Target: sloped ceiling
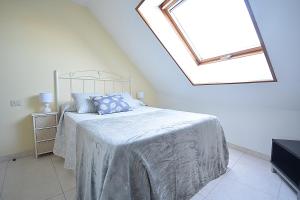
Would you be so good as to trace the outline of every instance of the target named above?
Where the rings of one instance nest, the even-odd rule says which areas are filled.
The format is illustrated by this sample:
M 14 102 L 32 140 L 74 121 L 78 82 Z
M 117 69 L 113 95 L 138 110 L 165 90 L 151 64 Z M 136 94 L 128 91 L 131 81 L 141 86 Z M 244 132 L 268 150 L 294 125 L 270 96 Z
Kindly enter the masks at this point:
M 271 2 L 268 0 L 250 0 L 250 2 L 268 50 L 278 81 L 277 83 L 265 83 L 215 86 L 192 86 L 179 69 L 171 58 L 136 12 L 135 8 L 141 0 L 120 1 L 122 0 L 80 0 L 85 2 L 86 4 L 106 29 L 113 37 L 119 45 L 139 68 L 147 79 L 151 82 L 158 92 L 174 96 L 178 95 L 193 98 L 198 97 L 200 102 L 205 101 L 223 104 L 261 105 L 300 109 L 300 61 L 298 58 L 300 50 L 300 29 L 299 25 L 300 13 L 300 2 L 296 0 L 289 0 L 285 1 L 277 0 Z
M 94 14 L 119 45 L 127 54 L 156 89 L 162 106 L 178 109 L 189 110 L 214 114 L 220 117 L 230 141 L 264 153 L 269 153 L 271 138 L 283 138 L 300 139 L 299 129 L 300 115 L 300 29 L 300 0 L 249 0 L 272 63 L 278 82 L 274 83 L 262 83 L 227 85 L 197 86 L 192 86 L 162 46 L 139 16 L 135 8 L 141 0 L 86 0 L 86 5 Z M 251 137 L 245 137 L 245 135 L 252 135 Z M 234 126 L 245 126 L 240 128 Z M 288 133 L 297 131 L 299 133 Z

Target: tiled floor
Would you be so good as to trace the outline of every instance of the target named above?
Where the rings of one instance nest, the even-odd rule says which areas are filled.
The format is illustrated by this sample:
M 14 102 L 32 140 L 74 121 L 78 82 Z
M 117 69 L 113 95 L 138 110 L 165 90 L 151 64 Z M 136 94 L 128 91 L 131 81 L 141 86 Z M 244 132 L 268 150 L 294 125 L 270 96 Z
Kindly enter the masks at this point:
M 71 170 L 67 170 L 63 168 L 63 159 L 52 155 L 51 155 L 38 158 L 28 157 L 16 160 L 18 161 L 2 162 L 0 165 L 0 184 L 1 200 L 75 200 L 75 178 Z
M 35 159 L 32 157 L 23 158 L 16 161 L 4 162 L 0 162 L 0 200 L 75 200 L 75 178 L 71 171 L 63 169 L 63 160 L 55 156 L 51 155 Z M 192 200 L 296 200 L 296 194 L 275 174 L 270 171 L 270 166 L 269 162 L 257 158 L 230 148 L 230 158 L 229 169 L 227 173 L 221 177 L 211 182 L 192 198 Z

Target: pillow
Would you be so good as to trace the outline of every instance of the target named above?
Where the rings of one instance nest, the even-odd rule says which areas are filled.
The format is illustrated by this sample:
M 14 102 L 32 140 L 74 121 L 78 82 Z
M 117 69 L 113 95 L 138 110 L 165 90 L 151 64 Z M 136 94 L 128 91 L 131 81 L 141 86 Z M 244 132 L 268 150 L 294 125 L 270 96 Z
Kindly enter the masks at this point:
M 125 102 L 129 104 L 129 106 L 133 109 L 143 106 L 145 106 L 145 104 L 141 101 L 133 98 L 129 93 L 125 92 L 123 93 L 112 93 L 109 95 L 118 95 L 122 96 Z
M 76 106 L 74 102 L 68 101 L 70 102 L 67 102 L 63 103 L 60 107 L 60 111 L 63 112 L 75 112 L 77 111 Z
M 118 95 L 112 95 L 110 96 L 100 96 L 92 97 L 92 100 L 97 110 L 97 111 L 100 115 L 116 113 L 121 112 L 126 112 L 132 110 L 127 102 L 125 102 L 122 96 Z
M 93 103 L 91 99 L 90 100 L 90 96 L 98 96 L 102 94 L 81 93 L 72 93 L 72 97 L 74 100 L 76 106 L 77 112 L 78 113 L 95 113 L 97 112 L 96 108 Z

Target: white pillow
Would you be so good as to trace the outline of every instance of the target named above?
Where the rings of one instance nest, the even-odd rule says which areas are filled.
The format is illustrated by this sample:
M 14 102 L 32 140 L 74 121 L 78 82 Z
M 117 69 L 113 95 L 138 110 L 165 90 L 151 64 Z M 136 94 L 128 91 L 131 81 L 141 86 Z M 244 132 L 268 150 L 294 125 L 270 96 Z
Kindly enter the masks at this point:
M 145 104 L 141 101 L 133 98 L 129 93 L 125 92 L 123 93 L 112 93 L 108 95 L 121 95 L 124 99 L 125 102 L 129 104 L 129 106 L 133 109 L 143 106 L 145 106 Z
M 99 96 L 102 94 L 86 93 L 72 93 L 72 97 L 74 100 L 76 106 L 77 112 L 78 113 L 95 113 L 97 112 L 96 108 L 93 103 L 90 97 L 93 96 Z
M 60 112 L 75 112 L 77 111 L 76 106 L 74 102 L 68 101 L 70 102 L 67 102 L 63 103 L 60 107 Z

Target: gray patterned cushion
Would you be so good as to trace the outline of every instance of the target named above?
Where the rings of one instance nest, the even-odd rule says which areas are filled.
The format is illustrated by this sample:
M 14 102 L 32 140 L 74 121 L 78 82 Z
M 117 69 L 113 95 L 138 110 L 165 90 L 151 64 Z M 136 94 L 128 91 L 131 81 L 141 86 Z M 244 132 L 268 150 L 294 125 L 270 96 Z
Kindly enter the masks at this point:
M 127 92 L 120 92 L 118 93 L 111 93 L 108 95 L 119 95 L 123 97 L 125 102 L 127 102 L 132 109 L 139 108 L 137 107 L 145 106 L 145 104 L 141 101 L 134 98 Z
M 110 96 L 101 96 L 91 97 L 95 107 L 96 107 L 97 112 L 101 115 L 115 113 L 122 112 L 126 112 L 132 110 L 127 102 L 125 102 L 122 96 L 118 95 L 112 95 Z

